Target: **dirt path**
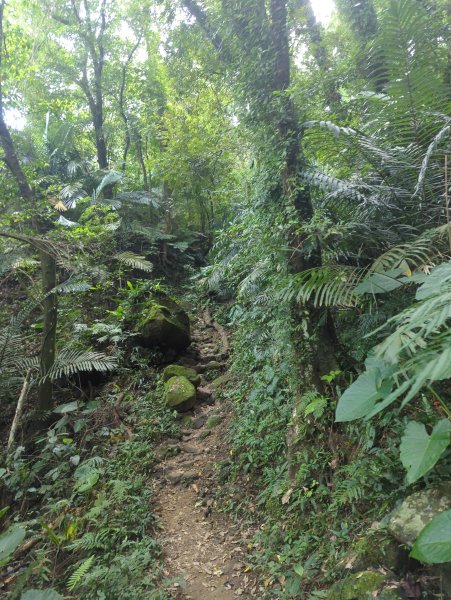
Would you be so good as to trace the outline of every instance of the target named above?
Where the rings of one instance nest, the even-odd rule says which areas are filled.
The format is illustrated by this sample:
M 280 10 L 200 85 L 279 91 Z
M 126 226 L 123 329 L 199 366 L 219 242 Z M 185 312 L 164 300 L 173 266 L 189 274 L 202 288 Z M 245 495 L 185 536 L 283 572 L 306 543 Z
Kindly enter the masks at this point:
M 252 535 L 252 531 L 243 531 L 240 526 L 216 510 L 214 499 L 218 482 L 216 464 L 227 459 L 229 452 L 225 437 L 228 425 L 227 413 L 216 398 L 217 394 L 210 386 L 211 380 L 226 369 L 223 339 L 223 332 L 219 332 L 211 325 L 208 313 L 205 319 L 198 319 L 194 326 L 193 343 L 188 354 L 180 362 L 197 368 L 202 374 L 202 382 L 199 395 L 201 399 L 195 409 L 185 417 L 186 424 L 181 440 L 168 440 L 158 450 L 161 461 L 156 484 L 157 508 L 161 529 L 160 539 L 164 549 L 166 577 L 175 581 L 171 588 L 173 598 L 199 600 L 228 600 L 261 597 L 260 587 L 253 576 L 246 572 L 245 554 L 247 541 Z M 224 364 L 211 370 L 208 365 L 214 360 Z

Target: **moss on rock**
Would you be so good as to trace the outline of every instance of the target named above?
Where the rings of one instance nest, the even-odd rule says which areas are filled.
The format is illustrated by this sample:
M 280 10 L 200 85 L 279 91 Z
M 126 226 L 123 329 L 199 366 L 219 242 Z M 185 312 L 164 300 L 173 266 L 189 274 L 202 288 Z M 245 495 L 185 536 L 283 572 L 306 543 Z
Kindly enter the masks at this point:
M 183 309 L 175 301 L 165 294 L 161 293 L 156 293 L 148 300 L 139 306 L 141 316 L 134 328 L 138 336 L 138 340 L 141 345 L 145 347 L 158 347 L 164 349 L 170 349 L 181 352 L 187 348 L 191 342 L 189 317 Z
M 217 391 L 225 385 L 230 379 L 230 375 L 229 373 L 225 373 L 225 374 L 218 377 L 212 381 L 209 385 L 209 386 L 213 391 Z
M 364 571 L 352 575 L 341 581 L 336 582 L 328 591 L 327 600 L 369 600 L 375 597 L 374 593 L 378 592 L 376 597 L 380 600 L 399 600 L 402 598 L 397 591 L 392 589 L 382 590 L 383 586 L 386 580 L 387 576 L 379 572 L 373 571 Z
M 392 513 L 388 527 L 388 529 L 392 536 L 401 543 L 412 546 L 421 531 L 432 519 L 436 515 L 441 512 L 451 509 L 451 483 L 443 483 L 439 487 L 417 492 L 406 498 L 398 508 Z
M 209 416 L 206 422 L 205 426 L 207 430 L 210 430 L 216 427 L 221 423 L 222 419 L 223 418 L 219 415 L 213 415 Z
M 179 376 L 187 378 L 193 385 L 197 387 L 201 381 L 201 377 L 194 369 L 180 365 L 174 364 L 166 366 L 163 372 L 163 379 L 166 383 L 170 378 Z
M 189 410 L 194 406 L 196 399 L 196 390 L 194 386 L 186 377 L 180 376 L 175 376 L 168 380 L 165 385 L 165 398 L 167 405 L 171 408 L 175 408 L 177 411 L 182 412 Z

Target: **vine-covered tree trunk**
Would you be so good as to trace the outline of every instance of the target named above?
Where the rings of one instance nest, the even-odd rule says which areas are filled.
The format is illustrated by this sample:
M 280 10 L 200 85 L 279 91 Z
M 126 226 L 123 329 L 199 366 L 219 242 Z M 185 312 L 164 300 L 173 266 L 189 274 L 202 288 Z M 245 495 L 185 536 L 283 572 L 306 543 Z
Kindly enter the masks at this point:
M 313 216 L 313 206 L 309 187 L 299 176 L 305 166 L 299 123 L 293 103 L 289 95 L 290 78 L 290 58 L 287 16 L 287 4 L 285 0 L 270 0 L 271 29 L 274 57 L 274 91 L 282 95 L 283 103 L 276 125 L 279 132 L 282 148 L 285 148 L 285 166 L 281 183 L 282 192 L 286 200 L 292 199 L 300 225 L 308 223 Z M 301 306 L 295 304 L 293 308 L 292 316 L 295 327 L 293 335 L 293 344 L 298 371 L 292 415 L 292 423 L 287 433 L 287 457 L 290 477 L 295 477 L 297 469 L 296 461 L 298 433 L 298 406 L 303 394 L 313 390 L 321 392 L 323 387 L 321 377 L 337 367 L 334 344 L 333 324 L 311 305 Z M 303 251 L 304 241 L 302 234 L 292 233 L 290 241 L 290 266 L 293 274 L 321 265 L 321 251 L 318 243 L 315 250 L 307 257 Z
M 283 211 L 292 206 L 297 214 L 297 223 L 290 234 L 288 260 L 291 273 L 297 273 L 321 265 L 321 253 L 319 245 L 307 255 L 305 251 L 305 236 L 302 232 L 302 226 L 310 222 L 314 212 L 309 186 L 300 177 L 305 164 L 302 143 L 302 133 L 298 118 L 289 90 L 291 81 L 288 9 L 286 0 L 269 0 L 269 15 L 263 2 L 241 3 L 235 8 L 228 3 L 223 3 L 224 7 L 235 20 L 234 28 L 242 49 L 241 61 L 246 61 L 246 51 L 253 47 L 261 49 L 260 62 L 252 65 L 254 79 L 248 84 L 247 94 L 257 108 L 256 120 L 263 129 L 269 126 L 277 133 L 278 147 L 271 150 L 279 153 L 283 165 L 278 183 L 273 190 L 274 202 L 280 204 Z M 290 475 L 294 475 L 296 470 L 295 464 L 297 432 L 297 406 L 301 395 L 312 390 L 321 391 L 323 386 L 321 376 L 336 368 L 335 353 L 330 321 L 311 306 L 294 305 L 292 313 L 293 325 L 293 344 L 298 373 L 293 408 L 292 426 L 287 434 L 288 457 L 290 465 Z M 185 5 L 218 49 L 218 37 L 210 35 L 214 29 L 209 23 L 207 16 L 193 0 L 183 0 Z M 261 114 L 257 112 L 262 105 Z M 268 124 L 268 106 L 270 119 Z M 307 332 L 301 335 L 298 331 Z M 224 52 L 221 45 L 222 57 Z

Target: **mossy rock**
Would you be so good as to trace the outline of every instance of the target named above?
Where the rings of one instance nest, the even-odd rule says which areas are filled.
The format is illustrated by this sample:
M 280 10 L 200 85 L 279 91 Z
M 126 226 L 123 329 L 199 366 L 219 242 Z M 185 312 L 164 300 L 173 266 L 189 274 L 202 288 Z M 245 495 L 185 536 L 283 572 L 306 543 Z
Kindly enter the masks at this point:
M 180 365 L 173 364 L 166 367 L 163 372 L 163 381 L 167 382 L 170 378 L 180 376 L 185 377 L 196 387 L 200 385 L 201 380 L 200 376 L 194 369 Z
M 230 380 L 230 375 L 229 373 L 225 373 L 225 374 L 218 377 L 208 384 L 209 388 L 216 392 L 217 391 L 226 385 Z
M 218 370 L 222 368 L 223 366 L 223 364 L 217 361 L 213 360 L 211 361 L 209 361 L 205 366 L 205 370 Z
M 213 415 L 209 416 L 204 427 L 208 430 L 210 430 L 218 426 L 222 421 L 222 417 L 219 415 Z
M 408 567 L 409 561 L 408 553 L 403 545 L 401 545 L 385 532 L 371 532 L 370 534 L 357 540 L 352 549 L 340 562 L 338 566 L 351 572 L 363 571 L 372 568 L 378 568 L 382 567 L 392 571 L 403 571 Z
M 341 581 L 336 582 L 328 591 L 327 600 L 370 600 L 375 597 L 374 593 L 377 592 L 377 596 L 378 600 L 399 600 L 403 597 L 395 590 L 391 589 L 383 590 L 384 583 L 388 577 L 380 572 L 372 571 L 364 571 L 352 575 Z
M 177 352 L 182 352 L 191 344 L 189 318 L 186 312 L 181 308 L 179 304 L 163 293 L 154 293 L 150 299 L 139 305 L 141 317 L 135 326 L 134 331 L 138 334 L 137 338 L 139 343 L 145 347 L 156 347 L 166 350 L 173 350 Z
M 421 531 L 438 513 L 451 509 L 451 483 L 447 482 L 435 488 L 420 491 L 413 494 L 406 498 L 398 508 L 393 511 L 388 525 L 388 529 L 391 535 L 399 542 L 411 547 Z
M 196 401 L 196 390 L 194 386 L 186 377 L 181 376 L 177 376 L 169 379 L 165 384 L 165 399 L 168 407 L 173 408 L 180 412 L 184 412 L 190 410 L 194 405 Z

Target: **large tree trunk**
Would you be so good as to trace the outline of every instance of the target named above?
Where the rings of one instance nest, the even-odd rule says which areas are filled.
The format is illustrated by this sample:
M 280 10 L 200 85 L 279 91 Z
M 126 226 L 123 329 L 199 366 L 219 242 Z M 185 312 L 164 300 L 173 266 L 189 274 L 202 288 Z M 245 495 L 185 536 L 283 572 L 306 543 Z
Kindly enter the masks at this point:
M 282 94 L 283 105 L 276 124 L 282 145 L 285 149 L 285 167 L 280 185 L 285 199 L 293 202 L 301 224 L 310 222 L 314 212 L 310 190 L 306 182 L 300 180 L 299 174 L 304 166 L 304 158 L 301 143 L 301 133 L 294 105 L 289 95 L 290 79 L 290 59 L 287 20 L 287 6 L 285 0 L 270 0 L 271 27 L 274 56 L 274 90 Z M 290 478 L 295 477 L 297 471 L 296 456 L 298 449 L 299 418 L 298 405 L 304 393 L 312 391 L 324 391 L 321 376 L 336 368 L 335 350 L 330 329 L 331 325 L 320 312 L 310 305 L 304 306 L 294 305 L 292 315 L 295 332 L 305 330 L 300 326 L 302 320 L 307 320 L 307 334 L 293 333 L 293 344 L 298 372 L 292 415 L 292 423 L 287 433 L 287 456 Z M 302 251 L 304 240 L 302 235 L 293 233 L 290 240 L 290 267 L 293 274 L 321 265 L 321 251 L 318 243 L 316 250 L 307 257 Z

